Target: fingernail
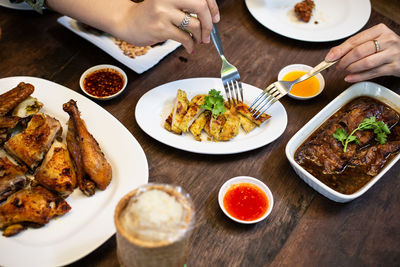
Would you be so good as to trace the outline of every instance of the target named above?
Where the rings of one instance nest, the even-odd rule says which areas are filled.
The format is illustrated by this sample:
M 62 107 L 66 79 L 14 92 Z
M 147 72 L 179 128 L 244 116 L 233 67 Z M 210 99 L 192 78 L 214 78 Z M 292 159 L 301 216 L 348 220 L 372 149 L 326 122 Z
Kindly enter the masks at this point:
M 214 23 L 218 23 L 220 20 L 220 15 L 218 14 L 213 17 L 213 21 Z
M 347 76 L 343 79 L 347 82 L 353 82 L 353 80 L 351 76 L 349 75 Z
M 210 43 L 210 36 L 207 36 L 205 39 L 205 43 Z

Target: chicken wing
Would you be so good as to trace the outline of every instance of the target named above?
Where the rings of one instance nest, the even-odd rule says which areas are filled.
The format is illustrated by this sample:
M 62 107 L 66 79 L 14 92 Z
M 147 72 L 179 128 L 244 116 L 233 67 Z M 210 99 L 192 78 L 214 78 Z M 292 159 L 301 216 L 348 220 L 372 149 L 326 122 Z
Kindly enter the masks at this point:
M 66 197 L 71 194 L 76 186 L 76 177 L 74 167 L 68 151 L 66 145 L 56 140 L 51 147 L 38 170 L 35 174 L 35 180 L 48 189 L 59 193 L 62 197 Z
M 26 129 L 20 133 L 13 136 L 5 143 L 4 147 L 8 153 L 28 166 L 32 170 L 37 166 L 44 157 L 56 137 L 61 135 L 62 129 L 60 122 L 56 119 L 44 114 L 35 114 L 30 121 Z
M 42 226 L 50 221 L 53 217 L 63 215 L 68 212 L 71 208 L 67 202 L 62 198 L 58 196 L 41 186 L 36 186 L 30 188 L 19 190 L 8 198 L 5 202 L 0 205 L 0 229 L 4 229 L 3 235 L 8 236 L 13 235 L 24 229 L 26 225 Z
M 80 117 L 80 113 L 76 104 L 75 100 L 71 100 L 63 105 L 63 109 L 68 113 L 75 126 L 76 132 L 77 137 L 79 141 L 79 145 L 82 158 L 83 168 L 90 178 L 96 185 L 99 189 L 104 190 L 110 184 L 112 176 L 112 171 L 111 166 L 106 159 L 97 142 L 87 129 L 84 121 Z
M 85 195 L 90 196 L 94 194 L 96 187 L 93 181 L 92 181 L 87 177 L 88 175 L 84 172 L 84 168 L 83 166 L 81 153 L 75 127 L 74 123 L 70 118 L 67 123 L 68 127 L 67 136 L 66 134 L 67 147 L 69 152 L 72 157 L 76 170 L 76 178 L 79 188 Z
M 5 157 L 0 157 L 0 202 L 4 201 L 9 196 L 20 189 L 26 186 L 29 181 L 25 175 L 26 171 L 25 167 L 14 164 L 7 156 L 3 156 Z
M 34 92 L 34 88 L 33 85 L 27 83 L 21 82 L 14 88 L 1 95 L 0 96 L 0 116 L 4 116 L 5 115 L 12 110 L 21 102 Z

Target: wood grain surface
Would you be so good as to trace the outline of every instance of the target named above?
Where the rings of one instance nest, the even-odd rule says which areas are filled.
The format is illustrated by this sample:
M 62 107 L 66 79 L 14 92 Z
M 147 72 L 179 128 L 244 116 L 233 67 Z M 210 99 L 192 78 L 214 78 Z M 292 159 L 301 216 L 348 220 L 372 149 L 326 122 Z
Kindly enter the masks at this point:
M 298 130 L 320 110 L 351 84 L 343 81 L 344 73 L 332 68 L 323 72 L 326 83 L 325 91 L 313 100 L 301 102 L 286 97 L 281 100 L 288 114 L 288 125 L 283 135 L 271 144 L 249 152 L 222 156 L 199 155 L 178 150 L 165 145 L 151 138 L 140 129 L 134 118 L 135 106 L 141 96 L 152 88 L 168 82 L 191 77 L 219 77 L 221 62 L 212 44 L 197 46 L 194 54 L 188 54 L 180 47 L 147 72 L 138 75 L 93 45 L 59 25 L 55 20 L 61 15 L 47 10 L 44 15 L 0 8 L 0 25 L 2 32 L 0 43 L 0 78 L 26 75 L 44 78 L 63 85 L 79 92 L 79 77 L 89 67 L 104 63 L 117 65 L 127 72 L 129 83 L 123 94 L 111 101 L 98 103 L 123 123 L 139 142 L 146 154 L 149 165 L 149 182 L 179 184 L 192 196 L 196 209 L 197 222 L 191 240 L 191 250 L 187 266 L 398 266 L 400 259 L 400 164 L 396 164 L 386 175 L 363 196 L 347 204 L 335 203 L 316 192 L 299 178 L 292 169 L 284 153 L 286 143 Z M 219 27 L 226 57 L 239 69 L 242 81 L 261 88 L 276 80 L 279 70 L 286 65 L 296 63 L 315 65 L 322 60 L 331 47 L 342 42 L 314 43 L 292 40 L 279 35 L 265 28 L 250 15 L 243 1 L 226 0 L 219 3 L 222 18 Z M 225 216 L 219 208 L 217 198 L 218 189 L 227 179 L 240 175 L 253 176 L 265 182 L 273 192 L 275 204 L 272 212 L 266 220 L 254 225 L 242 225 L 235 223 Z M 97 249 L 70 266 L 119 266 L 116 255 L 115 235 Z M 372 1 L 380 7 L 379 12 L 373 10 L 365 29 L 382 22 L 400 34 L 400 26 L 382 14 L 385 5 L 390 7 L 391 1 Z M 382 77 L 374 81 L 400 94 L 400 78 Z

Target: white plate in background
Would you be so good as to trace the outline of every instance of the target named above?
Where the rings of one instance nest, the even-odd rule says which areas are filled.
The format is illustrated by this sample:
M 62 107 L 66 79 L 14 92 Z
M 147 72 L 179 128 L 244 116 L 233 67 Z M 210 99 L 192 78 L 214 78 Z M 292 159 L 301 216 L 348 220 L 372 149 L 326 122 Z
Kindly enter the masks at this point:
M 156 46 L 149 49 L 146 54 L 132 58 L 126 55 L 124 55 L 122 50 L 113 41 L 111 36 L 107 34 L 99 35 L 93 34 L 89 32 L 81 30 L 77 25 L 77 21 L 67 16 L 63 16 L 58 19 L 59 23 L 76 34 L 80 36 L 98 47 L 120 62 L 134 71 L 139 74 L 151 68 L 155 65 L 162 59 L 173 51 L 182 44 L 172 40 L 168 40 L 162 44 Z
M 300 21 L 296 18 L 293 10 L 296 3 L 301 2 L 301 0 L 245 0 L 246 6 L 253 17 L 260 23 L 267 28 L 281 35 L 294 39 L 313 42 L 324 42 L 338 40 L 349 36 L 360 30 L 367 22 L 370 16 L 371 10 L 371 5 L 369 0 L 314 0 L 315 6 L 311 20 L 307 23 Z M 317 20 L 318 24 L 314 24 Z
M 6 238 L 0 234 L 0 266 L 56 266 L 65 265 L 77 260 L 88 254 L 97 248 L 115 233 L 115 229 L 113 217 L 116 204 L 125 194 L 140 185 L 148 182 L 148 164 L 144 153 L 140 145 L 128 130 L 113 116 L 94 102 L 70 89 L 50 81 L 38 78 L 21 76 L 0 79 L 0 94 L 12 89 L 20 82 L 25 82 L 34 85 L 35 90 L 32 95 L 44 104 L 42 111 L 58 119 L 62 124 L 64 137 L 67 130 L 66 123 L 70 116 L 62 108 L 62 104 L 72 99 L 76 100 L 82 117 L 85 121 L 90 132 L 94 136 L 112 167 L 113 177 L 109 186 L 103 191 L 97 190 L 94 196 L 87 197 L 77 188 L 66 200 L 72 209 L 66 214 L 52 220 L 44 226 L 37 229 L 29 228 L 15 236 Z
M 228 141 L 212 142 L 203 137 L 201 142 L 195 140 L 190 133 L 179 135 L 167 131 L 163 126 L 165 120 L 171 112 L 178 88 L 185 91 L 189 100 L 197 94 L 207 94 L 212 88 L 221 91 L 221 95 L 225 95 L 221 79 L 219 78 L 191 78 L 172 82 L 161 85 L 145 93 L 139 100 L 136 106 L 135 113 L 136 121 L 143 131 L 155 139 L 165 144 L 179 149 L 196 153 L 209 154 L 230 154 L 243 152 L 255 149 L 266 145 L 277 139 L 285 130 L 287 123 L 287 116 L 286 111 L 282 104 L 278 101 L 269 108 L 266 113 L 272 116 L 261 127 L 257 127 L 247 134 L 241 129 L 239 135 Z M 244 95 L 244 102 L 249 105 L 263 90 L 242 82 Z

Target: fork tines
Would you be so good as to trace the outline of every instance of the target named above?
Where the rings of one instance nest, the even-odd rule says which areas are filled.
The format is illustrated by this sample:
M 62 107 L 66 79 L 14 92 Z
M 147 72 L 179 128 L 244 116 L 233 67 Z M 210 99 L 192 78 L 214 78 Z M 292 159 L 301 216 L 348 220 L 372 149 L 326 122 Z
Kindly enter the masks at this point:
M 276 87 L 275 84 L 271 84 L 255 99 L 249 108 L 256 120 L 261 114 L 262 114 L 274 103 L 280 98 L 282 97 L 282 95 Z
M 239 79 L 234 79 L 223 83 L 225 90 L 226 95 L 230 104 L 233 103 L 234 106 L 240 102 L 243 102 L 243 91 L 242 84 L 239 77 Z

